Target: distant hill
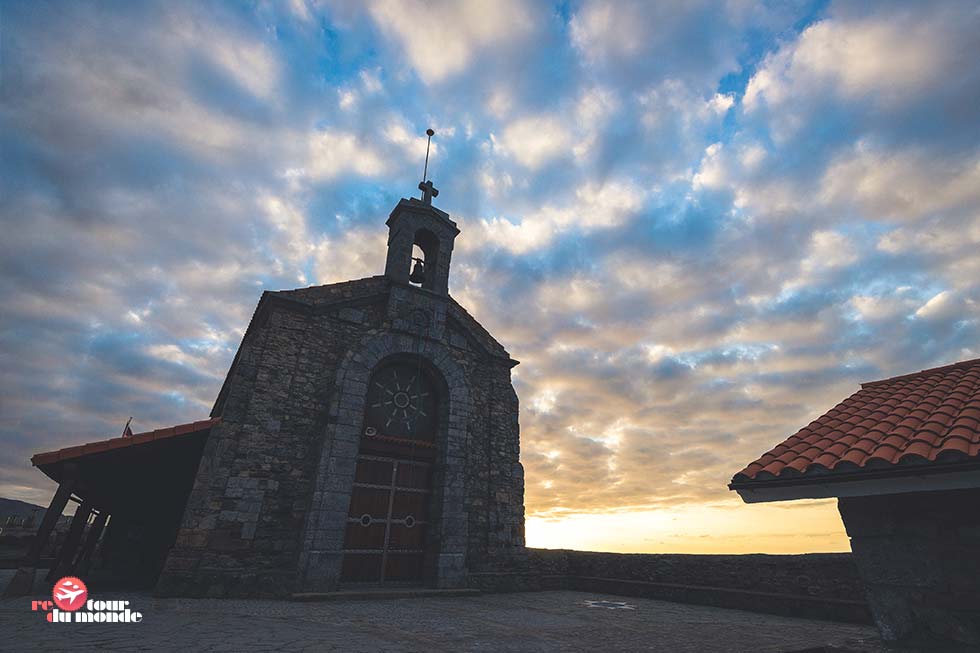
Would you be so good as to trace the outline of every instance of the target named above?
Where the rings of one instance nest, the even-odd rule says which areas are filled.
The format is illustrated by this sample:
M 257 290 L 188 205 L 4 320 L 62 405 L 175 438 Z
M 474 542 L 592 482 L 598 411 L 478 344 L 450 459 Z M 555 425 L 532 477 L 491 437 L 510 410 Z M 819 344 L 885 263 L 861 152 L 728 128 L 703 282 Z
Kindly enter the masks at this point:
M 0 520 L 5 520 L 7 516 L 28 517 L 36 510 L 38 511 L 36 515 L 36 520 L 40 520 L 43 516 L 46 509 L 44 507 L 18 500 L 0 498 Z

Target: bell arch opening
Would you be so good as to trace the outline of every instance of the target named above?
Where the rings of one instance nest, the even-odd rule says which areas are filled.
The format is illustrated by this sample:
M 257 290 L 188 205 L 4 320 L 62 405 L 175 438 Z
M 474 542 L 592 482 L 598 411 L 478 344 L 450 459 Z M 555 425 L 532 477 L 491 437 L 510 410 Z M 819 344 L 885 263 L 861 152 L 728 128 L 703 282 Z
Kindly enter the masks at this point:
M 413 239 L 412 270 L 409 278 L 410 282 L 429 290 L 436 290 L 436 274 L 439 251 L 439 239 L 433 232 L 425 228 L 421 228 L 416 231 Z

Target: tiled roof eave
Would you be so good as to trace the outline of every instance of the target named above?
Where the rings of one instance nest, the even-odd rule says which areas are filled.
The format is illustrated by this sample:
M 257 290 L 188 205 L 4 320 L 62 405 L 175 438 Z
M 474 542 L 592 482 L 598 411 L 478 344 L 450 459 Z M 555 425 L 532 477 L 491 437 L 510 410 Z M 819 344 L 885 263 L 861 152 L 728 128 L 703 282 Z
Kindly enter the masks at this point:
M 92 455 L 120 449 L 126 449 L 157 441 L 193 435 L 208 430 L 222 420 L 218 417 L 174 426 L 124 437 L 117 437 L 51 451 L 34 454 L 31 459 L 32 465 L 39 468 Z
M 727 487 L 731 490 L 812 485 L 829 485 L 859 481 L 868 481 L 908 477 L 923 477 L 970 471 L 980 471 L 980 457 L 948 463 L 935 463 L 927 465 L 897 465 L 884 468 L 870 469 L 863 468 L 853 471 L 795 475 L 790 477 L 780 477 L 760 479 L 732 480 Z
M 853 475 L 848 479 L 814 479 L 808 483 L 750 483 L 730 487 L 747 503 L 757 503 L 806 499 L 846 499 L 854 497 L 969 490 L 974 491 L 980 488 L 980 465 L 963 465 L 958 469 L 950 469 L 943 473 L 926 472 L 926 468 L 918 468 L 915 473 L 884 475 L 870 477 L 863 475 Z
M 857 480 L 900 477 L 921 478 L 925 474 L 935 474 L 980 460 L 980 358 L 876 382 L 866 383 L 856 392 L 745 467 L 732 478 L 730 488 L 803 486 L 815 484 L 828 487 L 835 483 L 853 483 Z

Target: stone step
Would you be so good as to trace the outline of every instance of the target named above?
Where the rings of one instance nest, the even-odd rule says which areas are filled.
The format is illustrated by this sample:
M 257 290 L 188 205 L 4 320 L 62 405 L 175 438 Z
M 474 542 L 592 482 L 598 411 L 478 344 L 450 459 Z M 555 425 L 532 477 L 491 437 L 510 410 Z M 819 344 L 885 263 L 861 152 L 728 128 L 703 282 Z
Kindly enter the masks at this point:
M 413 588 L 398 589 L 372 588 L 370 589 L 346 590 L 331 592 L 317 592 L 295 593 L 291 595 L 291 600 L 304 602 L 327 601 L 376 600 L 420 598 L 452 598 L 464 596 L 475 596 L 481 593 L 479 589 L 447 589 Z

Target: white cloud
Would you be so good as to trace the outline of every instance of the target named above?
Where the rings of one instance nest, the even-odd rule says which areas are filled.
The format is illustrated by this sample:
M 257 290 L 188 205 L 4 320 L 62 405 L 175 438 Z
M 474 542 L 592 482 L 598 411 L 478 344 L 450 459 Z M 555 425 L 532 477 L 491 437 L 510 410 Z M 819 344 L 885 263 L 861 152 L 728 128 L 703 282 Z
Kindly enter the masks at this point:
M 301 208 L 288 200 L 271 194 L 264 194 L 258 198 L 258 203 L 264 213 L 269 224 L 272 228 L 271 237 L 276 242 L 270 243 L 276 251 L 293 266 L 292 270 L 296 270 L 307 258 L 313 250 L 312 240 L 308 232 L 305 214 Z
M 480 172 L 478 180 L 480 187 L 487 196 L 492 199 L 505 198 L 508 193 L 514 188 L 515 184 L 513 177 L 511 174 L 500 169 L 491 162 L 488 162 Z
M 751 144 L 741 148 L 739 152 L 739 162 L 742 167 L 750 171 L 756 169 L 765 159 L 767 155 L 765 148 L 757 144 Z
M 572 151 L 578 163 L 584 163 L 594 156 L 596 144 L 605 132 L 610 118 L 619 110 L 620 104 L 617 94 L 608 88 L 596 86 L 588 89 L 580 95 L 575 107 L 575 122 L 580 135 L 577 143 L 573 146 Z
M 859 251 L 853 242 L 843 234 L 835 231 L 816 231 L 811 234 L 806 255 L 800 263 L 797 276 L 786 281 L 781 288 L 783 292 L 792 291 L 815 284 L 825 279 L 831 273 L 854 263 L 859 259 Z
M 809 114 L 820 104 L 834 98 L 843 101 L 867 101 L 873 106 L 886 110 L 918 99 L 943 80 L 966 43 L 957 43 L 964 36 L 951 21 L 962 19 L 949 12 L 928 10 L 916 12 L 896 10 L 865 17 L 839 16 L 826 19 L 810 26 L 798 37 L 767 57 L 748 83 L 743 99 L 743 107 L 749 114 L 768 106 L 772 111 L 771 128 L 776 139 L 782 141 L 807 124 Z
M 279 61 L 271 49 L 259 40 L 244 37 L 229 30 L 206 29 L 194 16 L 180 14 L 173 16 L 171 25 L 172 33 L 176 34 L 187 48 L 203 53 L 217 66 L 255 96 L 268 100 L 272 100 L 279 83 L 281 68 Z
M 400 151 L 401 157 L 414 165 L 417 161 L 421 161 L 425 155 L 426 139 L 424 135 L 417 134 L 402 116 L 394 115 L 389 117 L 381 131 L 386 141 Z M 431 143 L 430 156 L 430 162 L 438 160 L 441 156 L 442 151 L 439 140 L 451 139 L 455 134 L 455 129 L 451 127 L 436 127 L 438 138 Z
M 572 41 L 588 60 L 594 61 L 611 57 L 621 57 L 637 54 L 644 42 L 645 32 L 643 19 L 640 6 L 633 3 L 601 3 L 591 2 L 575 14 L 570 23 Z
M 349 89 L 347 90 L 342 90 L 338 91 L 339 97 L 338 105 L 342 110 L 349 111 L 355 109 L 359 98 L 357 92 Z
M 692 188 L 697 189 L 705 188 L 714 189 L 724 187 L 729 181 L 730 174 L 727 168 L 726 162 L 722 155 L 724 148 L 723 144 L 715 142 L 706 148 L 698 171 L 692 179 Z
M 961 269 L 966 268 L 973 259 L 970 255 L 980 244 L 980 214 L 957 224 L 941 219 L 922 221 L 904 226 L 882 235 L 877 242 L 877 249 L 895 255 L 926 255 L 938 261 L 947 261 Z
M 308 22 L 312 21 L 313 17 L 306 0 L 289 0 L 289 7 L 293 14 L 299 19 L 304 22 Z
M 575 116 L 579 124 L 588 128 L 604 122 L 615 112 L 619 105 L 619 101 L 614 91 L 606 87 L 594 86 L 582 93 L 576 105 Z
M 587 233 L 594 230 L 612 228 L 623 224 L 641 210 L 648 193 L 632 181 L 618 180 L 602 183 L 588 182 L 576 190 L 574 200 L 561 206 L 549 204 L 525 216 L 517 223 L 498 217 L 471 222 L 467 221 L 467 227 L 479 229 L 482 233 L 476 238 L 471 237 L 467 242 L 474 243 L 468 247 L 481 247 L 488 242 L 505 248 L 515 254 L 527 253 L 545 246 L 563 231 L 572 229 Z
M 707 102 L 707 106 L 714 114 L 723 115 L 734 105 L 734 96 L 731 94 L 723 94 L 717 93 Z
M 684 2 L 652 2 L 640 0 L 583 0 L 576 5 L 568 27 L 571 43 L 587 68 L 601 74 L 604 82 L 613 80 L 635 89 L 669 79 L 679 80 L 704 94 L 717 88 L 717 81 L 727 73 L 738 71 L 738 55 L 746 49 L 736 25 L 747 19 L 760 32 L 781 32 L 794 20 L 778 14 L 787 12 L 770 7 L 757 7 L 747 11 L 736 2 L 713 2 L 706 0 L 688 0 Z
M 706 100 L 689 86 L 675 79 L 667 79 L 638 97 L 639 104 L 645 110 L 641 120 L 649 127 L 662 124 L 666 118 L 671 118 L 686 130 L 698 130 L 718 120 L 734 105 L 734 96 L 730 94 L 722 94 L 716 93 Z
M 535 170 L 552 161 L 571 154 L 579 164 L 586 162 L 594 155 L 595 145 L 606 129 L 611 118 L 620 108 L 620 101 L 616 92 L 604 86 L 590 86 L 580 91 L 575 103 L 567 102 L 551 113 L 541 113 L 522 116 L 506 124 L 499 137 L 491 133 L 491 140 L 494 151 L 511 156 L 523 166 Z M 491 107 L 492 111 L 506 113 L 512 100 L 505 89 L 498 89 L 492 98 L 501 106 Z
M 517 120 L 505 127 L 495 148 L 514 157 L 521 164 L 532 169 L 538 168 L 549 161 L 570 151 L 573 141 L 571 133 L 558 117 L 547 115 L 525 117 Z
M 899 294 L 888 296 L 878 296 L 858 295 L 851 297 L 850 304 L 865 322 L 884 322 L 908 314 L 910 310 L 915 308 L 914 303 L 911 299 Z
M 387 248 L 387 236 L 385 229 L 372 225 L 364 228 L 349 228 L 335 236 L 323 236 L 316 242 L 313 252 L 314 283 L 319 284 L 333 283 L 382 274 Z
M 529 9 L 519 0 L 497 0 L 490 2 L 475 0 L 424 2 L 420 0 L 376 0 L 370 4 L 370 14 L 383 31 L 398 41 L 425 84 L 440 82 L 467 69 L 478 50 L 491 46 L 502 48 L 528 34 L 533 27 Z
M 842 153 L 831 162 L 823 176 L 819 199 L 826 204 L 845 203 L 856 208 L 869 218 L 912 220 L 965 206 L 976 206 L 980 201 L 980 154 L 964 158 L 935 155 L 921 149 L 911 148 L 889 150 L 873 146 L 865 142 L 859 142 L 852 148 Z
M 845 235 L 832 231 L 817 231 L 812 234 L 808 254 L 802 263 L 802 267 L 806 272 L 820 269 L 835 269 L 854 263 L 858 257 L 856 247 Z
M 367 176 L 378 176 L 387 170 L 386 160 L 374 147 L 358 138 L 355 134 L 341 131 L 321 131 L 312 135 L 308 141 L 309 152 L 307 164 L 302 173 L 315 180 L 328 180 L 352 171 L 357 174 Z
M 945 290 L 938 293 L 931 298 L 915 312 L 915 317 L 928 320 L 939 320 L 946 319 L 957 316 L 961 313 L 955 295 L 951 291 Z
M 358 74 L 361 81 L 362 88 L 366 94 L 372 94 L 381 92 L 384 88 L 379 76 L 379 70 L 375 69 L 373 70 L 363 70 Z
M 727 112 L 734 102 L 732 94 L 719 94 L 705 95 L 689 84 L 673 78 L 669 78 L 636 95 L 634 109 L 639 112 L 639 119 L 642 126 L 643 145 L 637 145 L 653 151 L 644 153 L 643 160 L 660 162 L 658 176 L 665 179 L 684 177 L 690 179 L 690 164 L 709 143 L 707 135 L 720 127 Z
M 513 107 L 515 102 L 512 91 L 507 85 L 499 85 L 491 91 L 487 100 L 487 108 L 491 114 L 499 119 L 507 116 Z

